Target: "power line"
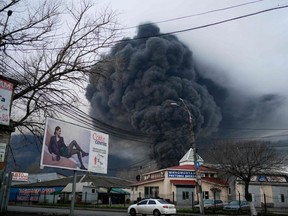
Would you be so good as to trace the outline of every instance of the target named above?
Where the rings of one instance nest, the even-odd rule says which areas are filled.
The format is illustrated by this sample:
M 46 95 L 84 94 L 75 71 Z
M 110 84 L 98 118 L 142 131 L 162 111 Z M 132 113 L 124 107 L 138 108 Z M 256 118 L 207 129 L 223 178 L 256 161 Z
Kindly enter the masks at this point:
M 116 40 L 112 42 L 106 43 L 106 45 L 102 47 L 104 48 L 109 48 L 113 47 L 116 43 L 128 41 L 133 41 L 142 39 L 146 39 L 152 37 L 161 37 L 163 36 L 177 34 L 185 32 L 192 31 L 209 27 L 214 26 L 233 21 L 245 18 L 252 16 L 258 15 L 264 13 L 270 12 L 271 11 L 283 9 L 288 7 L 288 5 L 283 5 L 285 6 L 280 6 L 263 10 L 248 14 L 235 17 L 228 19 L 203 25 L 198 26 L 184 29 L 180 30 L 173 31 L 165 33 L 158 34 L 156 35 L 152 35 L 140 37 L 131 38 Z M 22 51 L 29 51 L 42 50 L 44 49 L 39 49 L 33 48 L 29 49 L 27 48 L 23 48 Z M 54 48 L 50 48 L 52 49 L 46 48 L 46 50 L 50 50 L 63 49 L 63 46 L 62 48 L 58 47 Z M 11 49 L 7 48 L 7 50 L 13 51 L 17 51 L 17 49 Z M 73 48 L 76 49 L 78 48 Z
M 246 3 L 235 5 L 227 7 L 216 9 L 204 12 L 189 15 L 173 18 L 160 21 L 152 22 L 152 24 L 159 24 L 173 21 L 185 19 L 192 17 L 205 15 L 208 14 L 221 11 L 229 10 L 234 8 L 241 7 L 246 5 L 253 4 L 263 1 L 265 0 L 256 0 L 258 1 L 254 1 Z M 138 25 L 139 26 L 133 26 L 124 28 L 120 28 L 116 30 L 124 30 L 136 28 L 143 25 Z M 144 25 L 146 24 L 142 24 Z

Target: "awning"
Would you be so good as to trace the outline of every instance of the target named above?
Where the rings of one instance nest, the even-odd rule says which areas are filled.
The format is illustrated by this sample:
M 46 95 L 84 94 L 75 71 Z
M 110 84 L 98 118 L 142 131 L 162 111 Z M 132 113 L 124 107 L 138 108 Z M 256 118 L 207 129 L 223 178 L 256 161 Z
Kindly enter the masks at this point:
M 195 186 L 196 185 L 196 181 L 192 180 L 170 180 L 171 183 L 175 185 L 179 185 L 184 186 L 182 185 L 192 186 L 190 185 Z
M 129 195 L 130 193 L 120 188 L 112 188 L 111 193 L 118 194 L 122 194 Z

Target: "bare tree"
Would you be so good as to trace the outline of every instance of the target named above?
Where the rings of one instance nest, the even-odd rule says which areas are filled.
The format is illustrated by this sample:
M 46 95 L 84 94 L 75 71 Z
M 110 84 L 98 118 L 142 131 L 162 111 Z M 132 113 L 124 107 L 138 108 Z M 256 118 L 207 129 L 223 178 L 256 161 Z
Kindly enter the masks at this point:
M 111 45 L 118 35 L 116 13 L 107 7 L 98 11 L 91 1 L 69 1 L 70 4 L 65 1 L 41 0 L 37 1 L 21 0 L 4 0 L 4 4 L 0 4 L 0 48 L 0 74 L 7 77 L 15 79 L 19 82 L 14 90 L 13 103 L 11 117 L 14 126 L 22 133 L 29 131 L 36 135 L 42 135 L 44 127 L 44 116 L 56 116 L 60 113 L 64 113 L 72 107 L 80 104 L 79 93 L 86 87 L 86 83 L 91 67 L 96 65 L 99 61 L 101 53 Z
M 285 156 L 276 151 L 273 147 L 270 142 L 250 141 L 233 142 L 229 141 L 222 141 L 215 144 L 210 149 L 207 154 L 207 158 L 211 159 L 211 162 L 217 164 L 222 171 L 233 176 L 238 178 L 239 180 L 243 181 L 245 190 L 245 198 L 248 202 L 252 202 L 252 197 L 249 191 L 249 185 L 252 177 L 260 174 L 275 173 L 275 170 L 280 170 L 283 168 L 283 164 L 285 160 Z

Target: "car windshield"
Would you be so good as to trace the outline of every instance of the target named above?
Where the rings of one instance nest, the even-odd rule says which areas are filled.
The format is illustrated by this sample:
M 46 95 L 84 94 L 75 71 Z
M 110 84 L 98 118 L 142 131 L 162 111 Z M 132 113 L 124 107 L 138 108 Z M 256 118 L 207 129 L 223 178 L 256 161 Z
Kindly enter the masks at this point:
M 236 201 L 232 201 L 228 204 L 233 205 L 239 205 L 239 201 L 234 200 Z
M 204 204 L 214 204 L 213 200 L 204 200 Z

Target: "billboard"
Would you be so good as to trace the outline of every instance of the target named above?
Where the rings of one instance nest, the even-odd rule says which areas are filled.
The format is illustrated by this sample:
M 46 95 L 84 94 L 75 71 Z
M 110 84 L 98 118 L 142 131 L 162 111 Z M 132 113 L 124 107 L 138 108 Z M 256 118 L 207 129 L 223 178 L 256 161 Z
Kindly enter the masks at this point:
M 0 124 L 5 125 L 9 125 L 10 123 L 10 111 L 11 103 L 13 88 L 13 83 L 2 79 L 0 79 Z
M 76 170 L 107 174 L 108 152 L 108 144 L 109 136 L 103 133 L 83 128 L 70 123 L 50 118 L 47 117 L 41 157 L 40 166 Z
M 16 172 L 11 172 L 12 176 L 12 181 L 26 181 L 27 183 L 28 179 L 28 175 L 29 175 L 28 173 Z

